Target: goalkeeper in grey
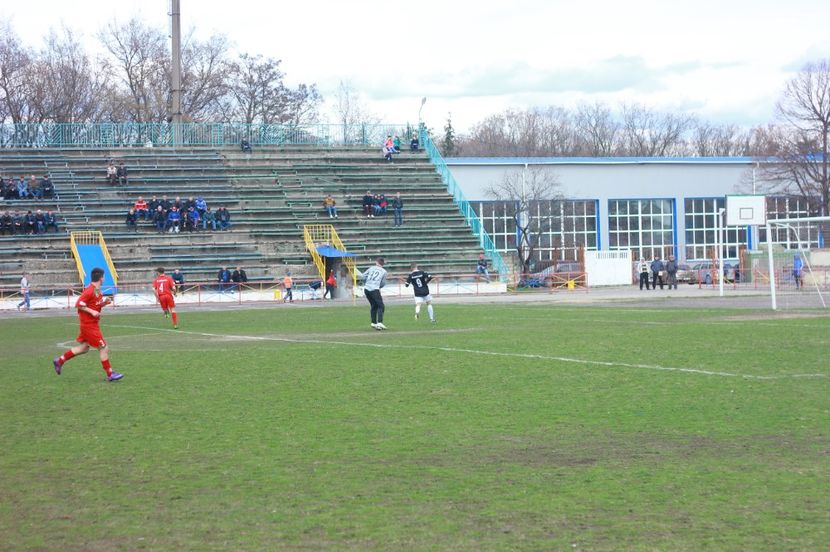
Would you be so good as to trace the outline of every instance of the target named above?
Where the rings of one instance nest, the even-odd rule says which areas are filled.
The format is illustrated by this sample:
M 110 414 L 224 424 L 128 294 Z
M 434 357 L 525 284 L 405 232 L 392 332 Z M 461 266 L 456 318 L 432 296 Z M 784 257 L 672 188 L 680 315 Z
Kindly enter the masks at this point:
M 385 287 L 387 276 L 387 271 L 383 268 L 384 260 L 382 257 L 378 257 L 374 266 L 370 268 L 363 273 L 364 285 L 364 293 L 370 304 L 371 312 L 371 327 L 377 330 L 386 330 L 387 328 L 383 323 L 383 318 L 385 309 L 381 292 L 381 288 Z

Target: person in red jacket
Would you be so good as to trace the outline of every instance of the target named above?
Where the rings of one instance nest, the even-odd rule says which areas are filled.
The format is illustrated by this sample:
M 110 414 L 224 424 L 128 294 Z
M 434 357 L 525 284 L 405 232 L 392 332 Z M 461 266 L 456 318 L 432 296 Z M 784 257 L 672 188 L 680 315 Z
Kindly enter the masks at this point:
M 140 195 L 137 200 L 134 204 L 134 208 L 138 217 L 140 217 L 144 220 L 148 220 L 150 215 L 149 208 L 147 202 Z

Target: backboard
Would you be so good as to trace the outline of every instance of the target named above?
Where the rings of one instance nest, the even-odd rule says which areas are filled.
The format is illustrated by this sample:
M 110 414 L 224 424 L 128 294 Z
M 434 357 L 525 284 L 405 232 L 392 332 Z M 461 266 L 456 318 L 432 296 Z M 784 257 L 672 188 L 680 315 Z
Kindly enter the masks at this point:
M 762 195 L 726 195 L 726 226 L 733 226 L 765 225 L 767 219 L 766 200 L 766 196 Z

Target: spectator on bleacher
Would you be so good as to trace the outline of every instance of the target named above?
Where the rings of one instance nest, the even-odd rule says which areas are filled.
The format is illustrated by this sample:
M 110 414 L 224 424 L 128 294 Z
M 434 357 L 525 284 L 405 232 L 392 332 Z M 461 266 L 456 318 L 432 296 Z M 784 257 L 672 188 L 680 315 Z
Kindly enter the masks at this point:
M 184 210 L 183 209 L 183 203 L 180 197 L 178 195 L 174 200 L 171 205 L 171 208 L 175 207 L 180 211 Z
M 163 195 L 162 200 L 161 198 L 160 204 L 162 208 L 165 213 L 170 209 L 172 205 L 166 195 Z
M 391 144 L 387 145 L 385 142 L 382 148 L 382 152 L 385 159 L 390 162 L 392 161 L 392 157 L 394 153 L 394 149 L 392 145 Z
M 143 196 L 139 196 L 135 202 L 133 207 L 136 213 L 136 216 L 141 218 L 143 220 L 150 220 L 150 214 L 149 207 L 147 203 L 143 198 Z
M 240 145 L 241 151 L 246 153 L 250 153 L 252 152 L 252 148 L 250 142 L 245 138 L 243 138 Z
M 248 282 L 248 278 L 245 270 L 240 267 L 236 267 L 236 269 L 232 272 L 231 277 L 231 281 L 237 285 L 233 287 L 239 287 L 239 284 L 243 284 Z
M 219 225 L 220 230 L 227 230 L 231 225 L 231 219 L 230 214 L 226 207 L 222 206 L 217 210 L 216 215 L 216 219 Z
M 54 197 L 54 186 L 48 173 L 43 178 L 41 182 L 42 197 L 48 199 Z
M 418 135 L 417 134 L 413 134 L 410 143 L 410 150 L 414 152 L 418 151 L 420 146 L 419 141 Z
M 27 234 L 37 234 L 37 226 L 35 217 L 31 210 L 28 210 L 24 217 L 23 222 L 24 232 Z
M 181 214 L 178 208 L 177 209 L 174 204 L 170 209 L 167 214 L 167 219 L 166 223 L 165 228 L 169 233 L 179 233 L 181 228 Z
M 28 186 L 22 175 L 16 184 L 17 192 L 18 199 L 27 199 L 29 196 Z
M 393 141 L 393 145 L 394 153 L 400 153 L 401 140 L 400 139 L 398 135 L 395 135 Z
M 37 209 L 35 216 L 35 221 L 36 225 L 37 233 L 46 233 L 46 221 L 45 216 L 41 209 Z
M 113 161 L 110 161 L 106 169 L 106 174 L 107 182 L 111 185 L 117 185 L 118 180 L 117 173 L 117 169 Z
M 4 234 L 8 232 L 9 236 L 14 234 L 14 223 L 13 218 L 10 212 L 5 212 L 0 218 L 0 234 Z
M 368 189 L 362 199 L 362 205 L 364 214 L 369 218 L 374 217 L 373 204 L 373 197 L 371 191 Z
M 25 232 L 24 219 L 24 215 L 16 211 L 12 214 L 14 234 L 22 234 Z
M 6 180 L 0 177 L 0 197 L 7 200 L 17 199 L 16 187 L 11 179 Z
M 155 210 L 153 216 L 153 220 L 156 230 L 160 233 L 164 231 L 167 219 L 167 215 L 161 205 L 158 205 Z
M 192 207 L 195 207 L 195 200 L 193 196 L 192 196 L 187 199 L 187 200 L 183 202 L 183 210 L 188 210 Z
M 190 232 L 197 230 L 200 222 L 200 218 L 198 210 L 194 206 L 190 206 L 186 213 L 187 217 L 186 222 L 186 229 Z
M 35 175 L 32 173 L 29 183 L 28 188 L 30 196 L 35 199 L 42 199 L 43 196 L 42 191 Z
M 402 213 L 403 207 L 403 200 L 401 199 L 400 192 L 397 192 L 395 196 L 392 201 L 392 205 L 394 216 L 394 226 L 402 226 L 403 217 Z
M 158 200 L 156 195 L 153 195 L 151 199 L 148 203 L 148 209 L 150 212 L 151 217 L 155 212 L 157 208 L 160 204 L 160 201 Z
M 231 274 L 227 267 L 222 267 L 219 272 L 217 277 L 219 284 L 219 290 L 220 292 L 224 291 L 229 284 L 231 278 Z
M 133 207 L 131 207 L 128 212 L 125 219 L 125 223 L 128 230 L 132 229 L 132 230 L 137 232 L 137 225 L 138 217 L 136 209 Z
M 127 169 L 123 161 L 122 161 L 118 167 L 116 173 L 117 181 L 122 185 L 127 186 L 128 180 Z
M 202 196 L 198 196 L 195 201 L 195 208 L 199 213 L 200 217 L 204 217 L 207 208 L 207 204 Z
M 336 201 L 331 194 L 327 194 L 323 201 L 323 205 L 330 219 L 331 218 L 338 218 L 336 206 Z
M 185 281 L 183 273 L 178 268 L 174 270 L 171 276 L 173 280 L 174 284 L 174 294 L 177 295 L 183 291 Z
M 47 211 L 45 218 L 46 222 L 45 223 L 45 229 L 47 232 L 49 228 L 52 227 L 54 228 L 56 233 L 60 231 L 59 230 L 57 222 L 56 217 L 52 211 Z
M 209 225 L 212 230 L 216 231 L 216 219 L 215 214 L 210 207 L 207 207 L 202 218 L 202 226 L 204 230 L 208 230 Z
M 488 283 L 490 283 L 490 278 L 489 273 L 487 267 L 487 259 L 482 251 L 479 255 L 476 268 L 476 275 L 483 275 Z
M 386 210 L 386 205 L 388 205 L 383 194 L 375 194 L 373 198 L 373 205 L 374 215 L 381 215 L 385 214 Z

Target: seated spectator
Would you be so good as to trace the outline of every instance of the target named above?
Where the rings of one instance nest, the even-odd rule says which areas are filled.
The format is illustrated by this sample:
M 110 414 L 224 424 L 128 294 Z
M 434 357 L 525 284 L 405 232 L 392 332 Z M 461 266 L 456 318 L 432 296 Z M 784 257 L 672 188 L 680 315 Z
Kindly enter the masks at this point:
M 205 213 L 207 208 L 207 204 L 203 197 L 200 196 L 195 199 L 195 208 L 199 213 L 200 217 L 203 217 Z
M 116 174 L 117 180 L 120 184 L 126 186 L 128 182 L 127 173 L 127 169 L 123 161 L 122 161 L 116 170 Z
M 17 192 L 18 199 L 27 199 L 29 196 L 28 186 L 26 182 L 22 176 L 21 176 L 16 184 Z
M 247 153 L 251 153 L 252 151 L 251 145 L 250 145 L 249 141 L 245 138 L 244 137 L 241 141 L 241 151 Z
M 215 213 L 208 206 L 202 218 L 202 225 L 204 230 L 208 230 L 208 227 L 215 231 L 216 229 L 216 220 Z
M 128 230 L 132 229 L 133 231 L 137 231 L 137 226 L 138 216 L 135 208 L 131 207 L 128 212 L 126 216 L 125 222 Z
M 54 228 L 56 233 L 60 231 L 59 230 L 55 214 L 51 211 L 47 211 L 45 218 L 45 231 L 48 231 L 49 228 L 52 227 Z
M 376 193 L 373 197 L 373 206 L 372 204 L 373 211 L 373 215 L 376 216 L 382 214 L 381 209 L 381 195 Z
M 328 214 L 329 218 L 338 218 L 336 206 L 336 201 L 330 193 L 323 199 L 323 205 Z
M 31 175 L 30 182 L 29 180 L 28 190 L 31 197 L 35 199 L 42 199 L 43 196 L 42 191 L 35 175 Z
M 42 197 L 48 199 L 54 197 L 54 186 L 49 175 L 45 174 L 41 182 Z
M 167 214 L 167 218 L 165 228 L 170 233 L 179 233 L 181 228 L 181 214 L 178 208 L 174 204 L 170 209 Z
M 393 145 L 394 153 L 400 153 L 401 140 L 400 140 L 399 136 L 395 135 L 393 141 Z
M 394 152 L 392 147 L 387 147 L 385 144 L 382 149 L 382 151 L 383 155 L 386 160 L 391 162 L 392 161 L 392 157 Z
M 162 200 L 161 198 L 160 204 L 165 213 L 169 210 L 172 205 L 166 195 L 163 195 Z
M 196 202 L 193 196 L 190 196 L 184 203 L 183 201 L 184 209 L 184 210 L 188 210 L 192 207 L 194 207 L 195 209 Z
M 37 209 L 35 216 L 35 221 L 36 225 L 37 233 L 46 233 L 46 221 L 45 216 L 41 209 Z
M 410 150 L 414 152 L 420 151 L 419 150 L 419 139 L 417 134 L 413 134 L 410 143 Z
M 171 275 L 175 286 L 174 289 L 174 294 L 178 295 L 178 294 L 182 292 L 185 281 L 183 273 L 177 267 Z
M 153 220 L 155 227 L 158 232 L 163 232 L 165 228 L 167 219 L 167 215 L 161 205 L 158 205 L 155 210 L 153 214 Z
M 106 174 L 107 182 L 111 185 L 117 185 L 118 181 L 117 173 L 117 169 L 113 161 L 110 161 L 106 169 Z
M 17 199 L 17 192 L 16 187 L 11 179 L 6 180 L 0 177 L 0 197 L 7 200 Z
M 151 199 L 148 203 L 148 209 L 150 212 L 151 217 L 155 212 L 158 206 L 161 204 L 156 195 L 153 195 Z
M 216 215 L 216 219 L 218 223 L 220 230 L 227 230 L 231 225 L 231 218 L 229 213 L 227 209 L 223 206 L 217 210 Z
M 194 206 L 190 206 L 186 212 L 187 216 L 185 223 L 187 231 L 192 232 L 198 229 L 200 218 L 198 211 Z
M 25 219 L 24 215 L 19 213 L 16 211 L 12 214 L 14 234 L 23 234 L 25 231 Z
M 26 234 L 37 234 L 37 226 L 35 217 L 31 210 L 28 210 L 26 214 L 23 218 L 23 229 Z
M 373 205 L 374 203 L 372 193 L 368 189 L 362 199 L 362 205 L 364 214 L 369 218 L 374 216 Z
M 135 202 L 133 208 L 135 210 L 136 216 L 141 218 L 143 220 L 149 220 L 150 214 L 149 207 L 147 203 L 143 198 L 143 196 L 139 196 Z
M 0 234 L 4 234 L 8 233 L 10 235 L 14 235 L 14 227 L 13 218 L 10 212 L 4 212 L 0 218 Z
M 380 206 L 380 214 L 384 216 L 387 212 L 388 206 L 388 201 L 385 196 L 385 194 L 381 193 L 379 198 L 380 202 L 379 204 Z
M 180 197 L 178 195 L 171 204 L 170 208 L 175 207 L 180 211 L 182 211 L 184 207 L 183 208 L 183 203 Z

